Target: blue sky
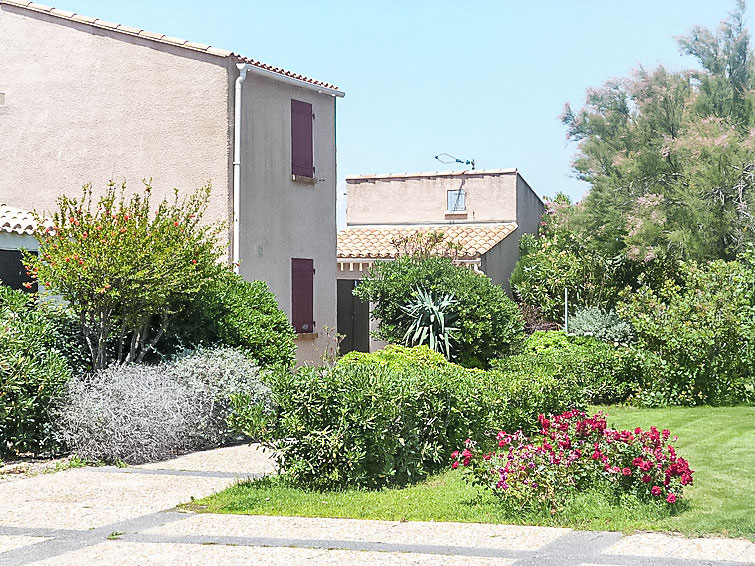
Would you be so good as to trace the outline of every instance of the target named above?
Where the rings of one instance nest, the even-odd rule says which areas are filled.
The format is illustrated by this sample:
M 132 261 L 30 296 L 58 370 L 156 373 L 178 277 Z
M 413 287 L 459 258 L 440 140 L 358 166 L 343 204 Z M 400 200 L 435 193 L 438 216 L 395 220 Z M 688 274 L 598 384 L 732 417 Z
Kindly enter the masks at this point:
M 334 84 L 347 93 L 338 103 L 338 172 L 340 193 L 345 175 L 358 174 L 457 169 L 462 166 L 441 165 L 432 156 L 445 152 L 465 159 L 475 158 L 478 169 L 518 168 L 539 195 L 552 195 L 561 190 L 579 199 L 587 186 L 574 178 L 570 165 L 576 148 L 565 140 L 565 130 L 558 118 L 566 101 L 581 108 L 586 88 L 599 85 L 608 78 L 623 76 L 639 64 L 649 68 L 662 64 L 673 70 L 693 67 L 694 59 L 680 56 L 674 37 L 687 32 L 695 24 L 714 27 L 734 8 L 734 0 L 648 0 L 494 1 L 358 0 L 349 1 L 161 0 L 61 0 L 55 7 L 221 47 Z

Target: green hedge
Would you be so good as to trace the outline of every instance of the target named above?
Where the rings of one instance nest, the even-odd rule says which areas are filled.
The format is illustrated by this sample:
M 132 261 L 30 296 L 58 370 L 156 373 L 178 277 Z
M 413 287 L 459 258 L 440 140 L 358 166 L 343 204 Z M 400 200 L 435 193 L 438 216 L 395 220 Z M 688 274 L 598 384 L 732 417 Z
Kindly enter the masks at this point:
M 451 452 L 469 437 L 484 443 L 488 432 L 500 429 L 513 430 L 530 427 L 540 413 L 553 413 L 584 405 L 580 389 L 564 385 L 547 376 L 537 375 L 526 378 L 505 372 L 470 370 L 445 361 L 442 356 L 425 347 L 409 348 L 391 346 L 374 354 L 348 354 L 333 368 L 301 368 L 295 373 L 277 372 L 269 382 L 280 413 L 266 442 L 276 450 L 286 476 L 296 484 L 321 489 L 353 487 L 378 488 L 388 485 L 401 485 L 418 480 L 446 466 Z
M 246 281 L 239 276 L 230 274 L 222 274 L 218 279 L 207 285 L 198 298 L 176 318 L 166 340 L 168 354 L 187 346 L 222 344 L 243 350 L 261 366 L 282 365 L 290 368 L 295 360 L 294 330 L 283 311 L 279 307 L 274 295 L 263 281 Z
M 579 387 L 583 389 L 585 398 L 592 403 L 612 403 L 624 401 L 636 389 L 638 377 L 643 371 L 645 359 L 637 355 L 636 349 L 615 346 L 590 337 L 580 336 L 567 336 L 563 331 L 539 331 L 532 334 L 525 343 L 520 354 L 494 361 L 493 367 L 499 370 L 524 377 L 537 375 L 557 381 L 564 387 Z
M 62 341 L 59 329 L 57 309 L 51 305 L 36 306 L 34 297 L 0 285 L 0 454 L 26 452 L 38 453 L 50 451 L 54 446 L 48 414 L 52 401 L 71 375 L 70 366 L 60 347 Z
M 618 308 L 619 315 L 631 322 L 636 330 L 640 347 L 644 350 L 649 370 L 641 379 L 635 401 L 643 405 L 733 405 L 741 403 L 755 403 L 755 253 L 749 252 L 736 261 L 715 261 L 700 265 L 691 262 L 682 264 L 675 279 L 668 279 L 654 288 L 645 284 L 634 293 L 628 294 Z

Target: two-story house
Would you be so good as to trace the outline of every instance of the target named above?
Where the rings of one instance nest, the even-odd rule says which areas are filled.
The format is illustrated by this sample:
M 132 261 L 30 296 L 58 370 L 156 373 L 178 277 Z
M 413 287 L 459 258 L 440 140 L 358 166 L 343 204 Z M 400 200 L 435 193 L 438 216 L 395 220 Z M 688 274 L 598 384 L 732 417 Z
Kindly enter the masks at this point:
M 102 189 L 110 179 L 139 191 L 143 179 L 151 177 L 154 198 L 170 197 L 174 187 L 190 192 L 211 180 L 212 192 L 207 220 L 227 223 L 228 259 L 244 278 L 265 280 L 292 321 L 299 337 L 299 361 L 315 360 L 324 348 L 323 326 L 336 326 L 336 269 L 332 259 L 336 251 L 336 162 L 335 131 L 336 99 L 344 94 L 335 86 L 256 61 L 229 51 L 24 1 L 0 0 L 0 206 L 0 248 L 0 266 L 12 276 L 17 268 L 16 247 L 31 244 L 24 210 L 52 211 L 60 194 L 78 195 L 84 182 Z
M 373 351 L 382 345 L 370 337 L 370 330 L 375 328 L 376 321 L 369 321 L 369 307 L 353 297 L 352 292 L 365 272 L 375 260 L 390 260 L 404 252 L 398 243 L 419 233 L 443 232 L 445 242 L 455 244 L 455 261 L 483 273 L 510 293 L 509 278 L 519 258 L 519 238 L 524 233 L 536 234 L 545 205 L 516 169 L 347 176 L 347 227 L 338 234 L 337 266 L 338 290 L 338 332 L 346 336 L 342 344 L 342 351 Z

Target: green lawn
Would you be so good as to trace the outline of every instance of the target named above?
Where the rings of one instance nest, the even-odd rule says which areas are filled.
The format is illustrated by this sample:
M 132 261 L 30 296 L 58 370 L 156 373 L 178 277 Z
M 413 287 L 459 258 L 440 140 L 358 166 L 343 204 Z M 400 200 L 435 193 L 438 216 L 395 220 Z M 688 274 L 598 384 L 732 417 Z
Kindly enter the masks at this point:
M 676 445 L 680 455 L 688 459 L 695 473 L 695 485 L 685 490 L 686 508 L 674 517 L 657 505 L 625 501 L 618 504 L 607 496 L 595 493 L 580 494 L 557 516 L 512 516 L 505 513 L 492 495 L 466 484 L 460 470 L 443 473 L 411 487 L 378 491 L 314 492 L 288 487 L 275 477 L 255 482 L 241 483 L 213 496 L 187 504 L 186 508 L 204 512 L 323 517 L 340 517 L 394 520 L 424 520 L 534 524 L 591 529 L 630 531 L 635 529 L 677 531 L 687 534 L 722 534 L 728 536 L 755 538 L 755 407 L 640 409 L 610 406 L 602 408 L 608 415 L 609 424 L 624 428 L 656 426 L 669 429 L 680 437 Z

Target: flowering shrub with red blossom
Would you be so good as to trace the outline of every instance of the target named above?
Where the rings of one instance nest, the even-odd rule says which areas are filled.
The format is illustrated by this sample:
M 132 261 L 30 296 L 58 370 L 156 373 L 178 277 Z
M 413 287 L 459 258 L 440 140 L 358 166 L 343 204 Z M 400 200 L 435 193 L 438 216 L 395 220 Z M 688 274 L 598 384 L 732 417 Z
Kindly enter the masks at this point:
M 94 191 L 90 185 L 84 185 L 80 199 L 62 195 L 57 201 L 59 209 L 48 216 L 34 213 L 38 229 L 35 236 L 39 243 L 38 256 L 26 252 L 24 262 L 29 276 L 69 304 L 79 320 L 79 330 L 89 349 L 93 370 L 101 369 L 112 363 L 141 362 L 146 354 L 153 351 L 163 335 L 172 316 L 184 305 L 192 301 L 220 269 L 217 262 L 223 251 L 218 240 L 223 226 L 202 221 L 212 187 L 208 184 L 179 201 L 177 189 L 173 201 L 163 200 L 155 206 L 151 199 L 152 186 L 145 182 L 144 190 L 127 196 L 125 183 L 118 190 L 112 181 L 104 191 Z
M 638 427 L 632 431 L 610 429 L 602 412 L 590 417 L 580 411 L 568 411 L 549 419 L 540 414 L 540 432 L 528 438 L 520 431 L 512 434 L 501 430 L 497 436 L 497 449 L 493 452 L 480 451 L 473 441 L 467 440 L 463 449 L 452 453 L 452 468 L 465 467 L 475 484 L 487 487 L 509 503 L 523 509 L 547 508 L 555 513 L 564 497 L 571 493 L 602 485 L 611 487 L 620 493 L 632 494 L 642 501 L 659 500 L 673 506 L 681 496 L 684 486 L 692 484 L 693 471 L 686 460 L 678 456 L 670 441 L 670 432 L 652 427 L 646 431 Z

